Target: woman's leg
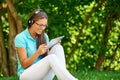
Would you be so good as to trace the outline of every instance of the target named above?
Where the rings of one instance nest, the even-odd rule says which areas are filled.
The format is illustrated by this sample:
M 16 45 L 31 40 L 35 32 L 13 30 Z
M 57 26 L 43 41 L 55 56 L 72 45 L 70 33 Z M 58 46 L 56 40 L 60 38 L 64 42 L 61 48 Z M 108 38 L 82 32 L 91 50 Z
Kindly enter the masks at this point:
M 46 57 L 42 59 L 38 62 L 34 64 L 28 68 L 24 70 L 24 71 L 20 76 L 20 80 L 43 80 L 43 79 L 47 74 L 50 69 L 50 65 L 48 60 L 49 56 Z
M 55 74 L 53 70 L 51 68 L 43 79 L 44 80 L 53 80 L 55 76 Z
M 43 79 L 47 74 L 50 70 L 51 67 L 52 69 L 58 78 L 60 80 L 78 80 L 74 78 L 67 70 L 63 64 L 61 60 L 59 60 L 59 57 L 54 54 L 51 54 L 47 56 L 38 62 L 27 69 L 20 75 L 20 80 L 43 80 Z
M 48 54 L 55 54 L 58 58 L 63 64 L 66 68 L 66 63 L 65 58 L 64 51 L 63 47 L 59 44 L 55 44 L 57 45 L 53 46 Z
M 55 54 L 50 54 L 50 56 L 48 55 L 49 56 L 48 60 L 52 69 L 56 75 L 59 80 L 78 80 L 73 76 L 72 76 L 64 66 L 62 62 L 61 64 L 61 62 Z
M 64 55 L 64 50 L 63 50 L 63 47 L 60 44 L 55 45 L 54 47 L 52 47 L 52 49 L 50 50 L 50 52 L 49 52 L 49 56 L 50 54 L 54 54 L 56 56 L 57 59 L 56 59 L 57 62 L 56 63 L 58 63 L 59 65 L 58 67 L 59 67 L 60 71 L 58 70 L 58 74 L 55 75 L 58 77 L 59 80 L 74 80 L 75 78 L 66 69 L 65 55 Z M 54 71 L 53 67 L 52 68 L 53 70 L 51 70 L 51 73 L 52 73 L 52 71 L 54 71 L 55 73 L 57 73 L 57 72 Z M 56 67 L 57 67 L 57 64 L 56 64 Z M 49 77 L 51 74 L 49 74 Z M 47 78 L 45 77 L 45 78 Z M 70 77 L 72 77 L 70 78 Z M 57 60 L 58 60 L 58 61 Z M 63 74 L 63 75 L 62 75 Z M 47 80 L 47 79 L 46 79 Z M 51 80 L 51 79 L 50 79 Z
M 66 66 L 65 59 L 64 51 L 62 46 L 58 44 L 54 46 L 53 46 L 48 54 L 49 55 L 51 54 L 55 54 L 60 60 L 61 62 L 62 60 L 63 66 Z M 53 79 L 55 75 L 54 70 L 53 72 L 52 67 L 50 70 L 43 80 L 53 80 Z

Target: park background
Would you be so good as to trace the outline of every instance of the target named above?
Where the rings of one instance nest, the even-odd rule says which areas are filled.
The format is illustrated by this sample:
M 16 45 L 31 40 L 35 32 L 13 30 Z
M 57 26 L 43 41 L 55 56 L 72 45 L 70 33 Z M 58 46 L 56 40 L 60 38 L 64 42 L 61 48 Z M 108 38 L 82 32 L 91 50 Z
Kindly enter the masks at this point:
M 49 36 L 50 39 L 60 36 L 64 35 L 65 36 L 61 43 L 62 44 L 64 48 L 66 61 L 67 65 L 67 69 L 76 76 L 80 76 L 79 79 L 84 80 L 82 77 L 86 78 L 88 76 L 89 78 L 93 76 L 95 78 L 91 78 L 91 80 L 99 80 L 101 80 L 95 77 L 100 74 L 102 78 L 101 79 L 104 80 L 103 78 L 107 75 L 111 76 L 109 78 L 105 78 L 105 80 L 119 80 L 120 80 L 120 5 L 119 0 L 0 0 L 0 77 L 5 77 L 16 76 L 16 71 L 17 67 L 16 62 L 16 53 L 14 45 L 14 37 L 28 26 L 26 24 L 30 14 L 34 9 L 40 8 L 44 10 L 48 15 L 49 19 L 48 23 L 48 27 L 46 28 L 46 32 Z M 86 80 L 90 80 L 90 79 L 87 78 Z

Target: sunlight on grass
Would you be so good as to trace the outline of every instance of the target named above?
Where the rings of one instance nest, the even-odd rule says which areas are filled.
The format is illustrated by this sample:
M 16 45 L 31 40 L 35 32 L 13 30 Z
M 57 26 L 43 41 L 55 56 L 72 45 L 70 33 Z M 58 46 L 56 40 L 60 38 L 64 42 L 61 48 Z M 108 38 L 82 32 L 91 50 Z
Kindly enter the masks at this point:
M 72 72 L 73 75 L 80 80 L 120 80 L 120 72 L 116 72 L 110 71 L 107 72 L 103 71 L 80 71 L 82 72 L 78 71 L 80 72 Z M 0 77 L 0 80 L 18 80 L 18 77 Z M 55 80 L 57 80 L 56 76 L 54 79 Z
M 76 72 L 78 73 L 74 72 L 73 75 L 74 75 L 80 80 L 120 80 L 120 72 L 116 72 L 108 71 L 109 72 L 101 71 L 82 71 L 80 72 Z

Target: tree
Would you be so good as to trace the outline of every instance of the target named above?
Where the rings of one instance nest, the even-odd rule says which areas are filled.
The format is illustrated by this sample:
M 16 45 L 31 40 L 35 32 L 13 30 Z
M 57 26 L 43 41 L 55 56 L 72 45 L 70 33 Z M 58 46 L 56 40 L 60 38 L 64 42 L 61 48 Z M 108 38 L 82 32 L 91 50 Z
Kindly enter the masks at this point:
M 76 41 L 74 45 L 73 44 L 72 49 L 69 56 L 67 57 L 67 61 L 69 61 L 70 57 L 73 55 L 78 43 L 78 42 L 80 38 L 81 33 L 82 34 L 83 29 L 87 23 L 91 15 L 100 7 L 101 7 L 101 5 L 106 1 L 104 0 L 100 0 L 97 6 L 96 7 L 92 7 L 94 8 L 90 11 L 92 12 L 89 12 L 84 21 L 81 27 L 81 29 L 76 39 Z
M 10 30 L 9 33 L 9 49 L 8 47 L 9 55 L 9 61 L 10 75 L 16 75 L 17 66 L 16 63 L 16 52 L 14 44 L 14 39 L 16 34 L 22 31 L 22 23 L 19 16 L 18 15 L 13 4 L 15 3 L 15 0 L 6 0 L 6 1 L 8 5 L 8 15 L 9 27 L 10 25 L 9 30 Z
M 0 65 L 2 66 L 0 66 L 2 70 L 4 75 L 8 76 L 9 74 L 7 66 L 8 66 L 7 57 L 7 55 L 5 47 L 4 40 L 3 30 L 2 26 L 3 28 L 2 23 L 1 15 L 3 14 L 4 10 L 1 2 L 0 4 Z
M 118 14 L 119 12 L 117 10 L 119 6 L 116 6 L 118 1 L 117 0 L 115 1 L 111 1 L 113 2 L 108 1 L 108 4 L 106 8 L 110 7 L 109 8 L 111 7 L 111 11 L 110 9 L 106 9 L 106 13 L 108 14 L 107 19 L 106 23 L 107 21 L 106 25 L 107 24 L 105 31 L 103 35 L 103 38 L 101 42 L 101 46 L 97 61 L 95 67 L 96 70 L 99 70 L 102 65 L 103 61 L 104 63 L 105 57 L 105 53 L 107 52 L 106 49 L 108 43 L 108 39 L 110 34 L 110 32 L 113 26 L 112 25 L 114 21 L 114 20 L 119 19 L 119 15 Z M 114 3 L 115 3 L 115 4 L 114 5 Z M 111 4 L 112 4 L 112 5 L 111 6 Z M 113 8 L 114 8 L 114 9 L 113 10 Z
M 47 30 L 46 28 L 46 33 L 49 34 L 49 38 L 51 39 L 58 36 L 63 35 L 65 36 L 61 43 L 63 45 L 67 61 L 67 68 L 72 71 L 73 70 L 79 70 L 83 69 L 84 70 L 89 69 L 91 70 L 96 69 L 96 70 L 108 68 L 109 70 L 113 70 L 117 68 L 119 71 L 119 55 L 118 55 L 120 50 L 119 47 L 119 41 L 118 34 L 120 33 L 119 28 L 120 30 L 119 21 L 120 17 L 119 0 L 70 0 L 64 1 L 66 0 L 55 0 L 51 2 L 51 0 L 21 0 L 4 0 L 0 2 L 0 54 L 0 72 L 2 69 L 2 74 L 4 74 L 4 76 L 12 75 L 16 75 L 16 53 L 14 43 L 14 39 L 15 35 L 22 31 L 22 29 L 26 28 L 27 24 L 26 24 L 28 17 L 31 12 L 32 11 L 37 8 L 41 8 L 47 13 L 49 18 L 48 25 Z M 115 63 L 112 62 L 116 61 L 117 65 L 117 67 Z M 111 68 L 114 64 L 115 66 Z

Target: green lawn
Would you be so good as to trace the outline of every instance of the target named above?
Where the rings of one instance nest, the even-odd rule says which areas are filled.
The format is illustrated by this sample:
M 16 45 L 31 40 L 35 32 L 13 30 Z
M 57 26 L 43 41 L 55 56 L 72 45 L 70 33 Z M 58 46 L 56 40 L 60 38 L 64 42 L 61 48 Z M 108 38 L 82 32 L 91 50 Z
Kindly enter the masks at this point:
M 120 80 L 120 72 L 115 72 L 111 71 L 107 72 L 99 71 L 83 71 L 79 72 L 73 72 L 72 74 L 80 80 Z M 18 80 L 18 78 L 16 77 L 0 77 L 0 80 Z M 53 80 L 58 80 L 56 78 Z
M 116 72 L 108 71 L 110 72 L 96 71 L 91 71 L 87 72 L 85 71 L 81 71 L 83 72 L 73 73 L 74 77 L 75 76 L 80 80 L 120 80 L 120 72 Z

